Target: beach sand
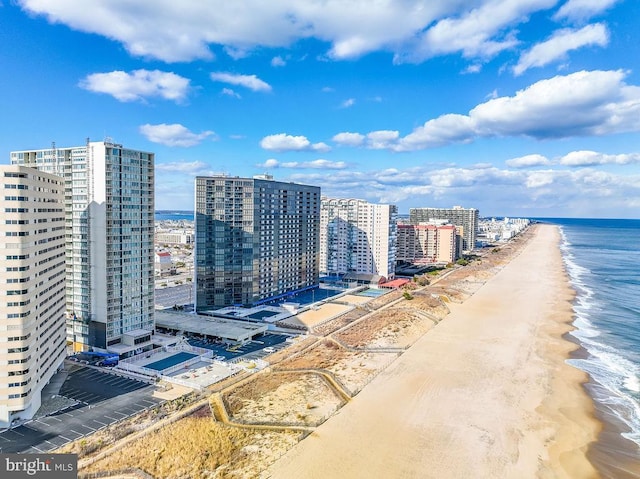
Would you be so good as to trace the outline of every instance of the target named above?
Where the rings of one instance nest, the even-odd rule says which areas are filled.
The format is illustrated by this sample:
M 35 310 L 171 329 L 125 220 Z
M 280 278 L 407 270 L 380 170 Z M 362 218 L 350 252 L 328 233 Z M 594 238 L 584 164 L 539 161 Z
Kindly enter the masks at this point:
M 590 443 L 597 438 L 602 425 L 593 417 L 593 406 L 582 385 L 588 379 L 584 373 L 566 364 L 565 360 L 576 345 L 561 338 L 571 328 L 573 292 L 569 286 L 558 247 L 559 233 L 555 226 L 539 225 L 534 237 L 514 259 L 462 304 L 450 304 L 451 314 L 427 333 L 369 384 L 353 400 L 264 472 L 263 477 L 284 478 L 518 478 L 587 478 L 599 476 L 585 455 Z

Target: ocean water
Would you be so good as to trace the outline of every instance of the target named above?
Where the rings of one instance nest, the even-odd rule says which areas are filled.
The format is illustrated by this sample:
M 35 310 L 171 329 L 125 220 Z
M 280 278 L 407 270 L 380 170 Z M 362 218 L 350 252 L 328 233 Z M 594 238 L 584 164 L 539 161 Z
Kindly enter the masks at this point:
M 574 303 L 575 319 L 574 324 L 576 328 L 571 334 L 587 353 L 584 357 L 568 360 L 572 365 L 587 372 L 592 380 L 587 389 L 592 396 L 599 410 L 617 419 L 618 426 L 623 428 L 622 436 L 636 443 L 640 448 L 640 220 L 584 219 L 546 219 L 543 221 L 559 225 L 562 233 L 561 247 L 568 274 L 577 295 Z
M 194 221 L 194 211 L 172 210 L 159 210 L 155 212 L 155 221 L 162 221 L 173 220 L 178 221 L 183 220 Z

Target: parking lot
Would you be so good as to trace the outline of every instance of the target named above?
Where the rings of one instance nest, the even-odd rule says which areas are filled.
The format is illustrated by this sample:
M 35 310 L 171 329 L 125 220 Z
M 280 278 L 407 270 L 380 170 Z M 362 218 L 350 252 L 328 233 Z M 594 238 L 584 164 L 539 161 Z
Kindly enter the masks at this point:
M 56 449 L 67 443 L 95 432 L 123 419 L 136 414 L 163 401 L 153 397 L 154 386 L 130 379 L 117 376 L 91 368 L 74 365 L 60 391 L 61 395 L 79 402 L 75 406 L 48 416 L 39 418 L 0 433 L 0 453 L 42 453 Z
M 185 284 L 162 288 L 155 288 L 155 305 L 164 308 L 170 308 L 176 305 L 180 306 L 190 304 L 192 303 L 194 297 L 193 293 L 194 283 L 187 283 Z
M 249 359 L 255 359 L 265 357 L 268 353 L 264 349 L 269 347 L 278 350 L 286 346 L 285 340 L 290 336 L 280 334 L 266 333 L 255 338 L 251 341 L 241 346 L 232 346 L 216 343 L 212 344 L 201 340 L 189 339 L 188 341 L 191 345 L 212 350 L 215 356 L 219 356 L 227 360 L 242 357 Z

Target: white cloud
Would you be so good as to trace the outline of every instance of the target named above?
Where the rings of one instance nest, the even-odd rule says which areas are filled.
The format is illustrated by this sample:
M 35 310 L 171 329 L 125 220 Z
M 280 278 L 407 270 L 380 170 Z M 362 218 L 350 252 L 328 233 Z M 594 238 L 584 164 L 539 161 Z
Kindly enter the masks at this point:
M 326 86 L 321 89 L 321 91 L 324 93 L 330 93 L 335 91 L 335 89 L 331 87 Z
M 627 85 L 623 82 L 626 72 L 620 71 L 582 71 L 564 76 L 558 76 L 537 82 L 509 97 L 499 97 L 478 105 L 470 111 L 468 115 L 447 114 L 431 120 L 388 147 L 397 151 L 410 151 L 435 147 L 456 142 L 469 142 L 480 137 L 505 136 L 526 136 L 539 139 L 579 136 L 595 136 L 640 130 L 640 87 Z
M 212 59 L 211 45 L 218 45 L 233 58 L 242 58 L 258 47 L 272 48 L 289 46 L 301 39 L 313 38 L 331 44 L 325 58 L 350 59 L 377 51 L 392 51 L 399 60 L 418 61 L 435 55 L 462 52 L 465 57 L 487 58 L 517 44 L 513 29 L 532 13 L 550 8 L 558 0 L 409 0 L 405 1 L 329 0 L 318 2 L 291 0 L 268 2 L 263 0 L 223 1 L 184 0 L 177 2 L 170 0 L 139 2 L 104 0 L 86 0 L 84 8 L 78 8 L 77 0 L 18 0 L 25 11 L 46 17 L 50 23 L 60 23 L 77 30 L 100 35 L 123 44 L 130 54 L 173 62 Z
M 367 148 L 374 149 L 384 149 L 389 148 L 394 145 L 397 140 L 399 136 L 399 131 L 383 130 L 371 132 L 366 135 L 367 143 Z
M 350 98 L 342 102 L 341 107 L 342 108 L 348 108 L 352 106 L 356 103 L 356 100 L 354 98 Z
M 392 149 L 396 149 L 400 151 L 410 151 L 440 146 L 456 142 L 470 142 L 476 135 L 477 126 L 475 121 L 468 116 L 453 114 L 446 114 L 432 120 L 427 121 L 422 127 L 418 127 L 411 133 L 402 138 Z
M 557 31 L 546 41 L 536 44 L 529 50 L 522 54 L 517 64 L 513 69 L 514 74 L 518 76 L 531 67 L 540 67 L 566 57 L 567 52 L 578 49 L 585 46 L 595 45 L 605 47 L 608 43 L 609 37 L 606 25 L 598 23 L 599 24 L 588 25 L 578 30 L 570 29 L 564 29 Z
M 139 128 L 140 133 L 152 142 L 162 144 L 167 146 L 188 147 L 194 146 L 200 143 L 207 138 L 211 137 L 216 138 L 214 131 L 205 131 L 197 134 L 192 132 L 180 124 L 163 124 L 154 125 L 148 124 L 141 125 Z
M 271 86 L 259 78 L 255 75 L 242 75 L 223 72 L 213 72 L 210 76 L 212 80 L 245 87 L 253 91 L 271 91 Z
M 461 52 L 465 58 L 489 59 L 504 50 L 512 48 L 519 43 L 515 36 L 515 32 L 507 28 L 527 20 L 531 13 L 552 7 L 558 0 L 490 0 L 481 2 L 479 6 L 466 11 L 462 11 L 459 15 L 440 19 L 437 23 L 422 34 L 416 48 L 405 54 L 396 55 L 395 62 L 418 62 L 435 56 Z
M 237 58 L 256 46 L 281 47 L 290 45 L 299 39 L 314 37 L 331 43 L 330 56 L 336 58 L 350 58 L 395 44 L 411 36 L 443 13 L 455 10 L 456 2 L 440 0 L 421 5 L 414 2 L 383 1 L 372 4 L 364 0 L 346 2 L 342 0 L 328 0 L 320 3 L 291 0 L 268 2 L 263 0 L 219 1 L 183 0 L 179 2 L 168 0 L 157 0 L 153 2 L 114 2 L 110 0 L 91 0 L 89 8 L 78 8 L 76 0 L 20 0 L 22 7 L 29 12 L 46 16 L 50 22 L 61 23 L 78 30 L 99 34 L 122 43 L 132 55 L 157 58 L 168 62 L 187 61 L 199 58 L 209 59 L 213 57 L 208 45 L 223 45 L 227 54 Z
M 277 57 L 273 57 L 271 61 L 271 66 L 276 67 L 282 67 L 286 65 L 286 61 L 280 56 L 275 56 Z
M 235 98 L 240 99 L 242 98 L 241 95 L 236 92 L 232 89 L 228 88 L 223 88 L 221 92 L 222 94 L 226 96 L 230 96 Z
M 258 167 L 267 168 L 277 168 L 280 164 L 280 162 L 276 159 L 268 159 L 261 165 L 257 165 Z
M 549 165 L 550 161 L 544 156 L 537 154 L 531 154 L 524 156 L 510 159 L 505 161 L 505 163 L 508 167 L 515 168 L 525 168 L 535 166 L 540 166 Z
M 345 132 L 337 134 L 331 139 L 336 143 L 343 146 L 361 146 L 364 142 L 365 136 L 359 133 Z
M 596 136 L 636 131 L 640 131 L 640 87 L 626 84 L 624 79 L 628 72 L 619 71 L 583 71 L 539 81 L 520 91 L 513 96 L 498 97 L 495 91 L 490 94 L 491 99 L 474 107 L 467 115 L 449 113 L 427 121 L 402 138 L 396 130 L 373 131 L 365 135 L 357 133 L 340 133 L 333 136 L 333 141 L 342 146 L 364 146 L 371 149 L 388 149 L 394 151 L 413 151 L 443 146 L 454 143 L 468 143 L 478 138 L 493 137 L 525 136 L 538 139 L 563 138 L 579 136 Z
M 259 144 L 263 149 L 273 151 L 321 151 L 325 152 L 331 149 L 327 144 L 321 142 L 313 144 L 304 136 L 295 136 L 282 133 L 264 137 Z
M 106 73 L 95 73 L 89 75 L 79 82 L 80 88 L 99 93 L 106 93 L 123 102 L 142 101 L 147 98 L 156 97 L 180 102 L 185 99 L 189 91 L 190 80 L 171 72 L 164 72 L 157 70 L 152 71 L 141 69 L 129 73 L 122 71 L 114 71 Z
M 464 69 L 462 73 L 466 74 L 479 73 L 482 69 L 482 65 L 480 64 L 472 64 L 470 65 L 469 65 Z
M 552 170 L 546 171 L 538 171 L 530 172 L 525 178 L 525 186 L 531 189 L 538 188 L 549 185 L 553 184 L 557 173 Z
M 567 0 L 554 16 L 555 20 L 563 19 L 576 20 L 580 21 L 588 19 L 606 10 L 619 1 L 617 0 Z
M 637 217 L 640 194 L 640 175 L 616 174 L 585 168 L 570 170 L 552 168 L 534 171 L 501 169 L 496 167 L 474 168 L 425 166 L 402 169 L 397 168 L 369 171 L 359 171 L 352 168 L 333 172 L 330 176 L 321 173 L 301 172 L 290 176 L 290 180 L 319 185 L 325 195 L 344 198 L 353 197 L 364 198 L 374 202 L 398 204 L 402 211 L 416 205 L 449 206 L 456 204 L 479 208 L 482 215 L 504 215 L 610 217 Z
M 262 164 L 256 166 L 263 168 L 280 168 L 303 169 L 331 169 L 338 170 L 347 168 L 347 163 L 340 161 L 337 162 L 324 159 L 319 159 L 307 162 L 281 162 L 275 159 L 268 159 Z
M 485 94 L 485 99 L 494 99 L 498 97 L 498 93 L 497 89 L 495 89 L 489 93 L 486 96 Z
M 556 138 L 580 135 L 594 135 L 637 130 L 640 126 L 640 88 L 624 84 L 625 71 L 582 71 L 564 76 L 557 76 L 547 80 L 540 81 L 518 92 L 512 97 L 501 97 L 477 106 L 468 115 L 477 122 L 479 131 L 484 135 L 523 135 L 539 138 Z
M 611 154 L 605 154 L 593 151 L 573 151 L 560 158 L 559 163 L 562 165 L 573 167 L 578 167 L 602 165 L 608 164 L 623 165 L 636 163 L 640 163 L 640 153 L 620 154 L 613 155 Z

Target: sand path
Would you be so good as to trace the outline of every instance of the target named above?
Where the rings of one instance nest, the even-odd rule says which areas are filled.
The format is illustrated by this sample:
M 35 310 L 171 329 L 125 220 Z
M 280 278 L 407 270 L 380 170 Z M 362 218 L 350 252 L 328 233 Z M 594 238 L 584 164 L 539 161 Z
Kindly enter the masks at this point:
M 348 404 L 307 438 L 297 445 L 265 472 L 264 477 L 283 478 L 526 478 L 533 477 L 584 478 L 595 477 L 595 471 L 585 457 L 587 444 L 596 437 L 600 424 L 592 418 L 592 404 L 580 385 L 586 376 L 563 362 L 574 345 L 560 338 L 569 328 L 572 294 L 566 279 L 558 246 L 559 232 L 554 226 L 539 226 L 536 235 L 521 253 L 463 304 L 451 304 L 451 314 L 424 336 Z

